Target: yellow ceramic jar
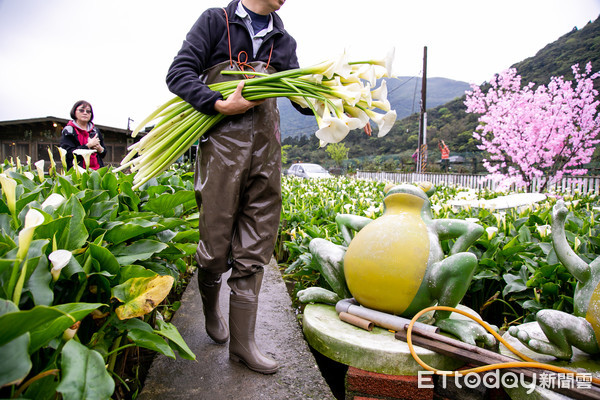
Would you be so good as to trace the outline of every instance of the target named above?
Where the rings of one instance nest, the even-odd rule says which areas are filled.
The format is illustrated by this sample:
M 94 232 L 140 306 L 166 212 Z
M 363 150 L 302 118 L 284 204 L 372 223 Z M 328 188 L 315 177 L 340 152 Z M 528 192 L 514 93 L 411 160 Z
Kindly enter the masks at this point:
M 351 242 L 344 258 L 344 272 L 348 288 L 356 300 L 363 306 L 399 315 L 403 313 L 414 299 L 426 273 L 430 251 L 430 244 L 427 227 L 421 216 L 424 200 L 414 195 L 403 193 L 395 193 L 387 196 L 384 200 L 386 209 L 383 215 L 359 231 Z

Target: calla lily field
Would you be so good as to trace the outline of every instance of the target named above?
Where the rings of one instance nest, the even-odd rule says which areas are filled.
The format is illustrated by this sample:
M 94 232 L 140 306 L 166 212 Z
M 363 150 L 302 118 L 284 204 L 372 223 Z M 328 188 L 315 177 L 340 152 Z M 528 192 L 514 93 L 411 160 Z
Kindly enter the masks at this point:
M 0 167 L 2 194 L 0 201 L 0 357 L 6 361 L 0 364 L 1 392 L 4 397 L 51 399 L 58 392 L 66 399 L 113 398 L 116 390 L 133 399 L 141 386 L 134 378 L 122 374 L 122 365 L 140 349 L 147 349 L 169 357 L 196 358 L 169 320 L 177 305 L 168 303 L 168 295 L 184 288 L 194 265 L 193 256 L 198 240 L 196 208 L 192 172 L 172 167 L 136 190 L 132 189 L 134 177 L 106 167 L 97 171 L 72 169 L 62 175 L 51 165 L 49 175 L 29 174 L 36 166 L 6 163 Z M 463 303 L 479 312 L 483 318 L 503 328 L 532 320 L 536 311 L 543 308 L 571 311 L 575 280 L 556 259 L 549 234 L 552 206 L 560 197 L 571 209 L 566 224 L 568 241 L 580 256 L 590 260 L 600 255 L 599 202 L 596 194 L 552 193 L 544 200 L 514 209 L 500 210 L 451 205 L 453 199 L 490 199 L 500 194 L 487 191 L 478 192 L 458 187 L 440 187 L 431 198 L 433 217 L 470 218 L 485 227 L 485 232 L 470 250 L 478 255 L 479 265 Z M 275 255 L 281 267 L 284 279 L 294 287 L 293 293 L 310 286 L 328 287 L 315 267 L 307 245 L 312 238 L 320 237 L 341 244 L 342 238 L 334 219 L 339 212 L 376 218 L 382 214 L 383 182 L 340 177 L 313 180 L 284 176 L 282 180 L 283 198 L 282 220 Z M 442 246 L 448 251 L 452 244 L 443 240 Z
M 558 199 L 564 200 L 570 211 L 566 224 L 567 238 L 575 252 L 585 260 L 593 260 L 600 255 L 600 199 L 596 193 L 547 193 L 546 199 L 520 207 L 501 210 L 492 208 L 451 205 L 454 199 L 491 199 L 507 193 L 475 190 L 458 187 L 438 187 L 431 199 L 433 218 L 469 219 L 483 226 L 486 231 L 469 250 L 477 255 L 479 264 L 463 303 L 478 312 L 485 320 L 505 329 L 512 325 L 533 321 L 536 312 L 544 308 L 573 312 L 573 293 L 576 281 L 558 260 L 552 245 L 550 234 L 552 207 Z M 283 176 L 283 207 L 281 228 L 276 253 L 285 278 L 293 287 L 294 299 L 298 291 L 314 285 L 331 289 L 319 273 L 308 247 L 310 240 L 319 237 L 343 246 L 342 233 L 334 221 L 338 213 L 361 215 L 374 219 L 382 215 L 385 182 L 338 177 L 329 179 L 309 180 L 291 176 Z M 441 243 L 447 255 L 452 243 L 446 240 Z M 295 304 L 301 312 L 302 305 L 296 301 Z
M 141 347 L 174 358 L 196 359 L 172 323 L 167 321 L 178 305 L 168 303 L 167 295 L 183 290 L 185 277 L 191 275 L 192 258 L 198 241 L 196 209 L 191 173 L 170 171 L 137 190 L 132 190 L 132 176 L 103 168 L 97 171 L 75 169 L 59 174 L 55 165 L 51 165 L 49 174 L 40 173 L 37 166 L 6 163 L 0 166 L 1 196 L 0 201 L 0 360 L 0 392 L 3 398 L 53 399 L 59 392 L 64 399 L 108 399 L 116 393 L 131 396 L 141 388 L 135 376 L 123 375 L 124 365 L 137 357 Z

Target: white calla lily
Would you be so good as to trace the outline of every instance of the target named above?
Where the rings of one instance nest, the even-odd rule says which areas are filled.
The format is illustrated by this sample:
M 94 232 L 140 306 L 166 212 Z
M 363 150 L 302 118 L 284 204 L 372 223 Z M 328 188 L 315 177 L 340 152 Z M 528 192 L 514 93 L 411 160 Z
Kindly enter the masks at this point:
M 47 149 L 49 157 L 50 163 L 49 172 L 50 174 L 50 170 L 52 170 L 56 171 L 56 166 L 53 153 L 52 152 L 51 147 L 48 147 Z
M 322 75 L 326 77 L 327 79 L 331 79 L 334 75 L 338 75 L 344 78 L 348 77 L 352 72 L 352 67 L 348 63 L 347 54 L 343 52 L 340 56 L 333 60 L 333 62 L 327 69 L 322 72 Z
M 30 209 L 27 213 L 25 217 L 25 221 L 24 228 L 20 231 L 18 236 L 19 240 L 19 247 L 17 253 L 17 259 L 22 260 L 24 259 L 29 249 L 33 236 L 35 229 L 44 222 L 44 216 L 38 211 L 34 209 Z
M 34 165 L 36 168 L 40 182 L 43 182 L 44 180 L 44 165 L 45 161 L 44 160 L 40 160 L 35 163 L 34 164 Z
M 82 156 L 84 160 L 86 169 L 89 168 L 90 162 L 90 158 L 92 154 L 96 153 L 96 150 L 86 149 L 77 149 L 72 152 L 76 155 Z M 75 165 L 75 160 L 74 163 Z
M 64 148 L 60 147 L 58 147 L 59 154 L 60 156 L 61 162 L 63 169 L 63 173 L 67 171 L 67 163 L 66 158 L 67 152 Z
M 320 128 L 315 134 L 322 142 L 326 143 L 337 143 L 342 140 L 346 137 L 350 130 L 348 126 L 339 118 L 331 116 L 326 116 L 322 118 L 317 117 L 317 121 Z
M 375 68 L 373 68 L 373 65 L 367 64 L 366 64 L 362 66 L 362 67 L 359 71 L 359 77 L 364 80 L 368 82 L 372 87 L 376 84 L 377 78 Z
M 26 177 L 30 180 L 33 181 L 35 179 L 35 175 L 32 173 L 28 171 L 24 171 L 23 174 Z
M 15 263 L 13 267 L 13 273 L 9 282 L 9 295 L 11 295 L 14 303 L 19 304 L 23 287 L 27 273 L 27 268 L 22 267 L 20 273 L 17 271 L 27 254 L 32 241 L 35 229 L 44 222 L 44 217 L 40 212 L 34 209 L 30 209 L 26 214 L 24 228 L 18 233 L 18 248 Z M 16 282 L 12 280 L 12 277 L 16 277 L 18 275 Z
M 386 99 L 383 101 L 378 100 L 376 101 L 372 101 L 371 105 L 374 107 L 378 108 L 383 111 L 388 112 L 392 111 L 391 110 L 391 106 L 390 102 Z
M 42 203 L 41 208 L 44 209 L 48 207 L 52 207 L 54 209 L 58 208 L 61 205 L 66 201 L 65 197 L 57 193 L 52 193 L 47 199 Z
M 363 127 L 368 123 L 370 119 L 366 112 L 364 110 L 357 107 L 345 107 L 344 109 L 347 114 L 353 117 L 360 119 Z
M 536 225 L 536 228 L 541 237 L 544 238 L 551 234 L 551 226 L 549 225 Z
M 487 227 L 485 230 L 487 234 L 488 240 L 491 240 L 496 233 L 498 232 L 498 228 L 496 227 Z
M 375 89 L 372 90 L 371 93 L 372 98 L 378 100 L 383 101 L 387 100 L 388 93 L 387 84 L 385 80 L 383 80 L 380 85 L 380 86 Z
M 72 255 L 71 251 L 61 249 L 52 252 L 48 257 L 52 265 L 51 272 L 54 281 L 58 280 L 61 270 L 70 262 Z
M 8 209 L 14 217 L 16 214 L 16 190 L 17 182 L 13 179 L 7 176 L 6 174 L 2 173 L 0 176 L 0 183 L 2 188 L 2 192 L 3 192 L 6 198 Z
M 349 130 L 360 129 L 364 127 L 365 125 L 361 119 L 353 117 L 350 117 L 344 113 L 340 118 L 348 127 Z
M 367 115 L 378 125 L 378 137 L 382 137 L 386 135 L 391 129 L 396 120 L 396 113 L 393 109 L 385 114 L 380 114 L 375 112 L 371 110 L 366 110 Z
M 388 53 L 384 59 L 376 61 L 372 64 L 383 67 L 385 70 L 385 77 L 394 77 L 393 70 L 392 72 L 392 67 L 395 56 L 395 50 L 393 47 Z

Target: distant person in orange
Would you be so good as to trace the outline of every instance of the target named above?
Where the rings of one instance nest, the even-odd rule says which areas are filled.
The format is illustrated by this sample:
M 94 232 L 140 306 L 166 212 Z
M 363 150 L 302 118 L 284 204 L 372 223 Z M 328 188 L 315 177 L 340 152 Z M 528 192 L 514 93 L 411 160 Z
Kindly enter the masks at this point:
M 448 172 L 449 164 L 449 149 L 448 147 L 443 140 L 438 141 L 438 146 L 440 150 L 441 154 L 441 165 L 442 169 L 444 172 Z

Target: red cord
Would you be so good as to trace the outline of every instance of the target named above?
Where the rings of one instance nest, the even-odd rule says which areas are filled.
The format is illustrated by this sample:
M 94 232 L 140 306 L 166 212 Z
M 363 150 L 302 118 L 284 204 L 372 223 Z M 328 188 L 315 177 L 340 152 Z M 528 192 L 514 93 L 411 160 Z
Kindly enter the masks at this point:
M 244 72 L 246 67 L 250 69 L 255 72 L 256 72 L 254 68 L 247 62 L 248 58 L 247 52 L 242 50 L 238 53 L 238 57 L 237 64 L 240 70 Z M 228 38 L 228 42 L 230 61 L 230 66 L 233 67 L 232 51 L 231 44 L 228 15 L 226 9 L 222 8 L 225 14 L 227 31 Z M 273 43 L 272 43 L 270 51 L 268 60 L 266 65 L 265 70 L 267 70 L 270 64 L 273 48 Z M 248 79 L 255 76 L 251 74 L 249 75 L 244 74 L 245 78 Z M 246 56 L 243 62 L 241 59 L 242 56 Z

